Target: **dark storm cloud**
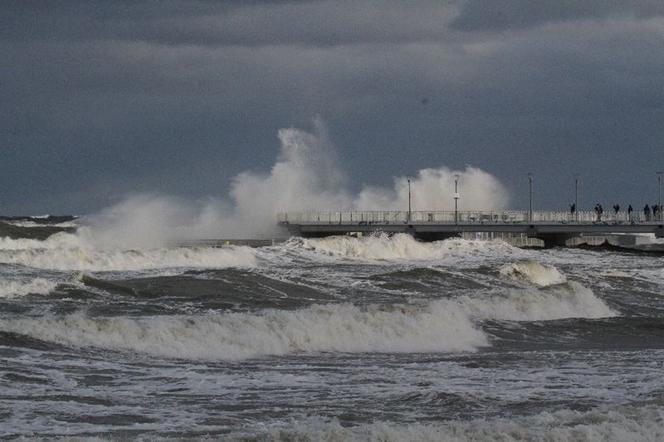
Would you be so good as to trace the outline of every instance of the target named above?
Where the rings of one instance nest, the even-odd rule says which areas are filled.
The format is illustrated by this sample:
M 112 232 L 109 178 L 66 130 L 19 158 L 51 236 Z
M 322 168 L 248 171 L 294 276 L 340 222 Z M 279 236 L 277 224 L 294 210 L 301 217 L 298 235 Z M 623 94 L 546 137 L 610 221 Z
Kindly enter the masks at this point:
M 564 205 L 568 196 L 562 192 L 573 173 L 582 173 L 586 198 L 643 198 L 653 184 L 634 177 L 653 173 L 661 162 L 664 108 L 664 23 L 658 2 L 552 2 L 491 1 L 481 2 L 404 2 L 394 1 L 200 2 L 8 2 L 0 13 L 0 54 L 5 63 L 0 73 L 0 147 L 4 155 L 0 167 L 0 211 L 85 211 L 94 209 L 129 191 L 157 191 L 194 196 L 224 195 L 231 177 L 244 169 L 269 169 L 277 151 L 276 130 L 288 126 L 306 126 L 319 115 L 327 124 L 353 184 L 390 182 L 392 176 L 442 164 L 460 168 L 469 163 L 487 169 L 509 185 L 520 203 L 526 170 L 535 172 L 539 200 L 545 205 Z
M 517 29 L 553 22 L 573 21 L 588 19 L 623 18 L 644 18 L 664 15 L 664 3 L 659 0 L 635 0 L 631 1 L 619 0 L 558 0 L 554 1 L 544 0 L 467 0 L 462 3 L 459 14 L 451 24 L 452 28 L 466 31 Z
M 6 37 L 20 40 L 33 39 L 76 41 L 113 40 L 145 41 L 171 45 L 263 45 L 296 44 L 325 46 L 350 43 L 408 41 L 439 37 L 444 33 L 446 16 L 453 11 L 451 2 L 421 2 L 417 8 L 406 2 L 373 1 L 369 2 L 339 1 L 258 1 L 251 2 L 172 1 L 156 2 L 75 2 L 19 3 L 7 10 L 2 24 Z

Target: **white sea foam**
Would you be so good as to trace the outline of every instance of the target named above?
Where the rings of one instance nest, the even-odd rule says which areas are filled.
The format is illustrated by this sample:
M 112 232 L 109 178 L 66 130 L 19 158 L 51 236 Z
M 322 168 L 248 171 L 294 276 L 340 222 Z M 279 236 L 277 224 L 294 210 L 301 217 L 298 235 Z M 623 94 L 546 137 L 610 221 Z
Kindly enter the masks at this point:
M 19 227 L 31 228 L 34 227 L 51 227 L 74 228 L 80 225 L 75 221 L 67 221 L 59 223 L 49 224 L 38 223 L 34 221 L 28 220 L 18 220 L 16 221 L 3 221 L 5 223 Z
M 252 435 L 239 433 L 230 435 L 229 439 L 252 437 L 274 441 L 308 440 L 325 441 L 449 441 L 453 442 L 476 441 L 543 441 L 556 442 L 600 440 L 610 442 L 656 442 L 664 440 L 664 408 L 660 406 L 650 405 L 638 407 L 626 407 L 611 409 L 599 409 L 583 412 L 568 410 L 545 412 L 531 416 L 507 418 L 483 419 L 426 424 L 409 424 L 386 422 L 377 422 L 370 424 L 349 427 L 343 426 L 336 420 L 329 421 L 315 418 L 287 426 L 280 425 L 268 430 L 263 429 Z
M 48 280 L 44 278 L 37 278 L 26 281 L 7 279 L 0 279 L 0 298 L 9 298 L 26 295 L 27 294 L 47 294 L 56 288 L 58 282 L 56 281 Z
M 126 350 L 166 357 L 211 360 L 234 360 L 267 355 L 282 355 L 299 352 L 440 352 L 471 351 L 488 344 L 485 334 L 477 329 L 459 307 L 451 304 L 434 303 L 425 308 L 403 307 L 384 309 L 375 306 L 364 309 L 349 304 L 319 305 L 295 311 L 267 310 L 259 314 L 238 313 L 198 316 L 179 316 L 140 318 L 92 318 L 79 314 L 49 319 L 28 319 L 0 321 L 0 329 L 29 335 L 41 339 L 76 346 L 90 346 L 118 350 Z
M 256 261 L 252 248 L 240 246 L 236 247 L 212 248 L 201 247 L 193 248 L 166 248 L 135 250 L 125 250 L 112 248 L 100 249 L 81 234 L 58 233 L 43 241 L 28 239 L 0 239 L 0 263 L 17 264 L 39 269 L 94 271 L 128 271 L 178 267 L 191 268 L 203 267 L 208 268 L 243 267 L 254 266 Z
M 302 249 L 315 251 L 325 255 L 349 259 L 366 260 L 440 260 L 477 257 L 481 258 L 503 256 L 520 256 L 522 251 L 509 245 L 502 241 L 493 241 L 454 239 L 449 239 L 444 241 L 422 242 L 416 240 L 409 234 L 398 234 L 390 236 L 383 234 L 358 237 L 336 236 L 319 239 L 303 239 L 301 245 Z
M 46 240 L 26 239 L 27 238 L 13 239 L 6 237 L 0 237 L 0 251 L 13 250 L 19 250 L 43 248 L 51 248 L 56 247 L 57 240 L 74 235 L 66 234 L 54 234 Z
M 532 260 L 522 260 L 514 263 L 507 264 L 501 267 L 499 271 L 503 275 L 534 284 L 541 287 L 564 283 L 568 280 L 555 266 L 544 265 Z
M 476 297 L 464 296 L 457 299 L 469 316 L 480 319 L 489 319 L 519 321 L 540 321 L 570 318 L 594 318 L 613 317 L 619 315 L 588 288 L 574 281 L 545 289 L 513 290 L 504 295 L 489 295 L 482 297 Z
M 509 295 L 474 299 L 469 297 L 434 301 L 422 307 L 402 305 L 388 307 L 370 306 L 363 308 L 349 304 L 316 305 L 295 311 L 267 310 L 257 313 L 236 313 L 196 316 L 176 316 L 141 318 L 92 318 L 79 314 L 56 318 L 15 320 L 0 322 L 1 329 L 73 346 L 87 346 L 140 352 L 156 356 L 191 359 L 232 360 L 271 355 L 282 355 L 300 352 L 446 352 L 471 351 L 488 344 L 487 336 L 474 325 L 474 320 L 493 319 L 524 321 L 557 319 L 569 317 L 599 317 L 616 315 L 589 290 L 575 283 L 569 283 L 569 287 L 562 286 L 546 291 L 521 291 Z
M 512 290 L 505 296 L 491 296 L 485 299 L 470 298 L 466 297 L 465 305 L 470 309 L 472 315 L 478 315 L 487 319 L 535 321 L 533 320 L 550 320 L 568 318 L 597 318 L 618 316 L 617 312 L 613 310 L 603 301 L 594 294 L 592 290 L 574 281 L 568 281 L 565 275 L 552 265 L 546 265 L 530 260 L 523 260 L 503 265 L 499 270 L 500 274 L 535 285 L 542 289 Z

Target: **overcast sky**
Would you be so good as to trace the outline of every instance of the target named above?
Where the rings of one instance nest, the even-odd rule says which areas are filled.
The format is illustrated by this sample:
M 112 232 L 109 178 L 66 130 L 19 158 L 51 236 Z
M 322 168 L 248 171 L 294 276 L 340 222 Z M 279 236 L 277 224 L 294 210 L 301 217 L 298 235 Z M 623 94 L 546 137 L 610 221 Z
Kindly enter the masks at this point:
M 290 127 L 310 129 L 316 116 L 324 123 L 353 190 L 364 184 L 390 185 L 393 176 L 414 174 L 423 167 L 479 167 L 495 175 L 511 192 L 515 207 L 527 205 L 527 171 L 535 174 L 535 207 L 566 207 L 573 200 L 575 172 L 581 175 L 583 203 L 643 205 L 657 201 L 656 171 L 664 169 L 664 2 L 615 0 L 351 1 L 56 1 L 3 0 L 0 11 L 0 214 L 87 213 L 106 206 L 133 192 L 154 192 L 193 198 L 226 195 L 232 177 L 245 170 L 268 171 L 279 151 L 278 128 Z

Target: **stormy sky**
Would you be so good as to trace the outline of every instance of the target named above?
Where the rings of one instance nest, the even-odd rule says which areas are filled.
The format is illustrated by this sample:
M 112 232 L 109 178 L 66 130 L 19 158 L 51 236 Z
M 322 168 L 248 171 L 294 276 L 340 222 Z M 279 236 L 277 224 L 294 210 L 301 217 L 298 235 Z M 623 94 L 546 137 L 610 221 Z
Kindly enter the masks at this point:
M 479 167 L 496 176 L 511 192 L 515 208 L 527 206 L 527 171 L 535 175 L 535 207 L 566 207 L 574 198 L 574 174 L 580 174 L 582 205 L 628 203 L 638 206 L 657 201 L 656 171 L 664 169 L 664 2 L 615 0 L 303 1 L 56 1 L 4 0 L 0 7 L 0 214 L 87 213 L 109 205 L 131 193 L 154 192 L 194 199 L 226 195 L 232 178 L 242 171 L 269 171 L 279 151 L 278 129 L 288 127 L 310 129 L 315 118 L 324 122 L 352 190 L 365 184 L 388 185 L 394 176 L 410 175 L 425 167 Z

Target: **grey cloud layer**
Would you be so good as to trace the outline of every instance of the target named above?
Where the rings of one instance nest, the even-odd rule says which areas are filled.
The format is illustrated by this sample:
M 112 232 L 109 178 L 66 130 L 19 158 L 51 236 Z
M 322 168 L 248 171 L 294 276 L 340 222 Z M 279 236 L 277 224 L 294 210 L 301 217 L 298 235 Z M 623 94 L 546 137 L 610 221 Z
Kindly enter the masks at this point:
M 315 115 L 325 120 L 353 185 L 391 182 L 391 176 L 442 164 L 457 168 L 469 163 L 489 170 L 511 187 L 519 204 L 526 170 L 536 173 L 540 204 L 565 205 L 570 197 L 563 192 L 573 172 L 583 173 L 586 198 L 640 201 L 653 194 L 653 180 L 634 179 L 662 167 L 664 98 L 664 24 L 660 2 L 536 2 L 495 0 L 480 2 L 319 1 L 313 2 L 12 2 L 0 14 L 0 55 L 10 63 L 0 73 L 0 113 L 1 147 L 5 157 L 0 166 L 0 211 L 91 211 L 120 194 L 133 191 L 158 191 L 193 196 L 223 194 L 233 176 L 244 169 L 269 169 L 278 149 L 275 132 L 282 126 L 307 126 Z
M 660 16 L 664 15 L 664 3 L 658 0 L 634 0 L 630 1 L 620 0 L 558 0 L 554 1 L 528 0 L 496 0 L 488 1 L 468 0 L 462 4 L 459 14 L 451 24 L 452 28 L 469 31 L 518 29 L 531 27 L 548 23 L 593 19 L 626 18 L 644 18 Z

